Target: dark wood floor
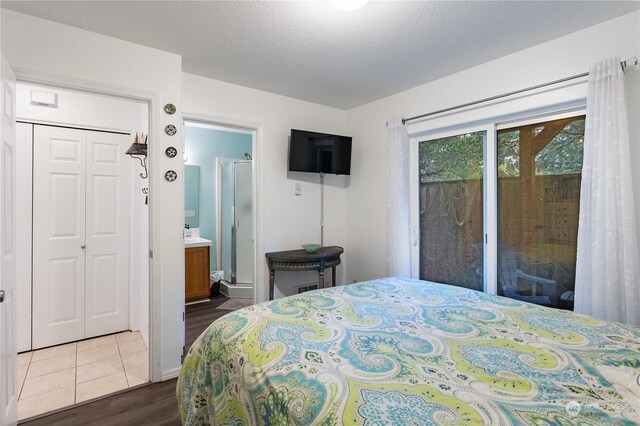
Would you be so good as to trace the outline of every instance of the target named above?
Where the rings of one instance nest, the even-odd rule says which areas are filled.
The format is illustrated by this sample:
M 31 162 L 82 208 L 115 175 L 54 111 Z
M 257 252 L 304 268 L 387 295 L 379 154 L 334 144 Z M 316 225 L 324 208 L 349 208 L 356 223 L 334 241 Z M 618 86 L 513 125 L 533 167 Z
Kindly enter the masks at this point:
M 151 384 L 123 392 L 88 403 L 78 404 L 66 409 L 47 416 L 37 418 L 20 424 L 32 426 L 38 425 L 45 426 L 93 425 L 181 425 L 175 394 L 176 378 L 165 382 Z M 186 306 L 185 335 L 186 351 L 193 342 L 211 322 L 231 311 L 216 309 L 220 304 L 229 299 L 223 296 L 218 296 L 211 299 L 212 302 Z

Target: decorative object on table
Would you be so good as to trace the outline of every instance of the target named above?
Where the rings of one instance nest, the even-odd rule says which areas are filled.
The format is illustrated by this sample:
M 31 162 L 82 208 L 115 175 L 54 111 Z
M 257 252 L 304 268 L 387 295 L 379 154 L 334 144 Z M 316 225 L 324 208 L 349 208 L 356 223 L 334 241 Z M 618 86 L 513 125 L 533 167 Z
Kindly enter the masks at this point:
M 164 108 L 165 113 L 169 114 L 170 115 L 174 114 L 176 112 L 176 108 L 173 104 L 169 103 L 165 105 Z
M 175 126 L 171 124 L 170 124 L 165 127 L 165 133 L 170 136 L 172 136 L 176 134 L 177 132 L 177 130 Z
M 320 244 L 302 244 L 301 247 L 308 253 L 314 253 L 320 248 Z
M 126 154 L 130 156 L 139 160 L 145 172 L 140 173 L 140 177 L 143 179 L 148 179 L 148 172 L 146 163 L 147 153 L 147 144 L 148 136 L 143 133 L 136 132 L 135 136 L 134 141 L 131 146 L 127 149 Z M 145 205 L 148 204 L 148 187 L 142 189 L 143 194 L 145 194 Z
M 165 174 L 165 178 L 167 181 L 172 182 L 176 180 L 177 178 L 177 173 L 173 170 L 168 170 Z
M 169 158 L 173 158 L 176 157 L 177 153 L 177 149 L 173 147 L 169 146 L 171 147 L 166 148 L 165 153 Z

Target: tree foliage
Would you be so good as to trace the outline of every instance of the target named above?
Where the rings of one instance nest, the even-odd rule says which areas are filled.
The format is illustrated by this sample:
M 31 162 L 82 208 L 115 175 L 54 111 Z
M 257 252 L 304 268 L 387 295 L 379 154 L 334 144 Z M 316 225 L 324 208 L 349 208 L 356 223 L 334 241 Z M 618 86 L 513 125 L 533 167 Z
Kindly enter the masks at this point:
M 484 132 L 476 132 L 422 142 L 419 145 L 419 169 L 421 182 L 432 182 L 458 180 L 482 179 L 483 169 L 483 150 Z
M 484 132 L 476 132 L 421 142 L 419 146 L 419 170 L 421 183 L 430 182 L 481 179 L 483 171 L 483 152 Z M 548 141 L 542 141 L 544 146 L 535 156 L 535 175 L 546 175 L 577 174 L 581 172 L 583 155 L 584 117 L 579 117 L 567 124 Z M 520 175 L 520 127 L 498 131 L 497 160 L 499 177 L 516 177 Z M 535 136 L 539 136 L 546 126 L 552 126 L 554 121 L 539 124 L 533 130 Z

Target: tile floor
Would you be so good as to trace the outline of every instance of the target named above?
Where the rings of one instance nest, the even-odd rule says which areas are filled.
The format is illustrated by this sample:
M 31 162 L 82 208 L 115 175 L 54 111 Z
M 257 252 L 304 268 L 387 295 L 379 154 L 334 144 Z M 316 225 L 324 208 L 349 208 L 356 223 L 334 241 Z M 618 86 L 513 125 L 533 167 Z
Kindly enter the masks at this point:
M 148 381 L 148 350 L 139 332 L 123 332 L 121 333 L 19 354 L 18 359 L 18 373 L 19 387 L 18 416 L 20 420 L 141 384 Z

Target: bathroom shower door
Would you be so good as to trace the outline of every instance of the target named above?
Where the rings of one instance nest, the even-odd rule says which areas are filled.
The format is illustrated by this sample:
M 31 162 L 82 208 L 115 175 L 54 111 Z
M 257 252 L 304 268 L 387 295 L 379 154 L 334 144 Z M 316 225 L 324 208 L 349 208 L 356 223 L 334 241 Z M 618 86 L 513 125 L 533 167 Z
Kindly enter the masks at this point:
M 252 236 L 253 232 L 252 227 L 253 223 L 252 218 L 252 189 L 251 180 L 252 176 L 251 171 L 252 167 L 250 162 L 243 162 L 239 163 L 235 163 L 235 200 L 236 222 L 236 238 L 235 249 L 236 253 L 235 260 L 236 282 L 242 284 L 251 284 L 253 281 L 253 245 Z
M 234 163 L 227 163 L 222 165 L 221 174 L 221 182 L 220 186 L 221 190 L 221 241 L 220 250 L 221 266 L 224 273 L 224 280 L 229 283 L 235 283 L 235 273 L 232 266 L 232 259 L 234 232 L 233 226 L 235 213 L 234 168 Z
M 239 161 L 222 164 L 221 178 L 221 264 L 225 281 L 232 284 L 253 284 L 253 245 L 252 194 L 252 169 L 250 161 Z

